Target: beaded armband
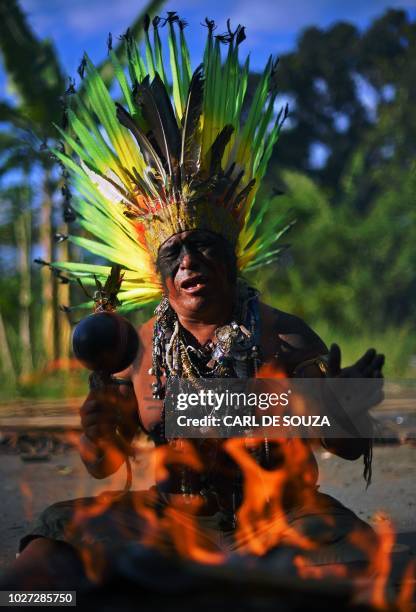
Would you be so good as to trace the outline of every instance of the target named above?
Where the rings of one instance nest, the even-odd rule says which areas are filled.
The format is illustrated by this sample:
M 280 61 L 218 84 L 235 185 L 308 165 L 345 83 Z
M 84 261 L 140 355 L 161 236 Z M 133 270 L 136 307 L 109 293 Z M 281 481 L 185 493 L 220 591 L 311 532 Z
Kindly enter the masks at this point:
M 329 372 L 327 356 L 319 355 L 301 362 L 294 369 L 292 373 L 292 377 L 305 377 L 305 371 L 309 366 L 314 365 L 318 367 L 320 371 L 322 376 L 328 376 Z
M 130 380 L 119 377 L 117 377 L 111 376 L 111 382 L 116 385 L 120 386 L 124 386 L 133 387 L 133 382 Z

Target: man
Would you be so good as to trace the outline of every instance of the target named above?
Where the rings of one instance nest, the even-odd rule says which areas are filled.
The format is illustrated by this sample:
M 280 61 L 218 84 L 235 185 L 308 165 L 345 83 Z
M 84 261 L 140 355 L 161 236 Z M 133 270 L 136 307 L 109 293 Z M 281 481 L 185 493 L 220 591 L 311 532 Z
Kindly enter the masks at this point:
M 206 231 L 195 230 L 176 234 L 161 246 L 158 258 L 158 267 L 162 276 L 169 304 L 189 345 L 199 351 L 214 341 L 216 330 L 230 322 L 236 309 L 237 290 L 235 258 L 227 243 L 219 236 Z M 133 388 L 127 386 L 90 393 L 81 410 L 83 433 L 80 446 L 82 458 L 89 472 L 96 478 L 105 478 L 119 469 L 126 457 L 118 447 L 116 431 L 122 414 L 123 435 L 131 442 L 140 427 L 158 444 L 166 443 L 160 428 L 163 418 L 163 401 L 152 397 L 152 340 L 155 318 L 139 327 L 140 350 L 135 362 L 117 377 L 133 382 Z M 83 547 L 72 532 L 73 539 L 65 531 L 77 508 L 95 504 L 92 499 L 58 503 L 46 510 L 33 531 L 23 542 L 24 548 L 14 571 L 26 583 L 29 574 L 35 586 L 40 577 L 29 568 L 35 559 L 38 572 L 44 572 L 42 579 L 61 585 L 84 575 L 76 548 Z M 328 352 L 323 342 L 301 319 L 259 303 L 259 325 L 261 330 L 259 349 L 262 363 L 273 363 L 288 376 L 322 376 L 321 361 Z M 218 447 L 214 465 L 210 455 L 212 445 L 205 449 L 200 445 L 197 450 L 209 476 L 205 481 L 205 493 L 200 481 L 190 480 L 185 494 L 199 496 L 203 503 L 198 512 L 204 517 L 215 517 L 199 526 L 225 535 L 226 549 L 236 550 L 233 521 L 238 515 L 242 491 L 237 479 L 239 468 L 228 461 L 224 450 Z M 332 561 L 349 560 L 341 550 L 346 548 L 347 536 L 358 529 L 366 533 L 366 527 L 354 514 L 329 497 L 318 493 L 313 508 L 305 508 L 313 521 L 314 537 L 319 541 L 322 536 L 327 557 L 333 545 Z M 296 517 L 296 501 L 306 499 L 305 489 L 316 490 L 317 466 L 311 451 L 307 462 L 308 470 L 287 483 L 288 515 L 293 514 L 290 525 L 304 529 L 308 522 L 304 505 L 298 508 L 301 519 Z M 328 361 L 328 373 L 338 375 L 346 374 L 354 378 L 380 376 L 383 358 L 370 349 L 351 369 L 339 370 L 339 350 L 333 345 Z M 356 459 L 368 452 L 368 439 L 326 440 L 326 448 L 346 459 Z M 183 496 L 182 483 L 174 471 L 161 484 L 160 491 L 166 505 Z M 330 534 L 324 524 L 316 526 L 316 518 L 320 514 L 337 519 Z M 100 526 L 87 517 L 81 531 L 94 537 L 94 529 Z M 112 539 L 127 537 L 118 527 L 109 525 Z M 116 506 L 122 502 L 116 501 L 103 509 L 103 515 L 119 512 Z M 126 521 L 133 522 L 134 504 L 130 501 Z M 208 350 L 205 359 L 199 362 L 199 367 L 210 360 Z M 134 534 L 136 538 L 140 528 L 135 527 Z M 137 498 L 147 494 L 133 493 Z M 39 555 L 44 559 L 39 568 Z M 290 485 L 298 488 L 290 491 Z
M 308 444 L 299 442 L 276 443 L 265 440 L 257 442 L 249 460 L 265 471 L 291 474 L 279 490 L 279 516 L 269 510 L 268 531 L 275 537 L 270 547 L 259 532 L 245 539 L 240 529 L 244 509 L 252 496 L 247 488 L 248 476 L 237 458 L 239 450 L 221 441 L 200 440 L 182 445 L 166 437 L 164 429 L 164 397 L 172 379 L 239 378 L 254 377 L 262 365 L 271 364 L 288 377 L 323 376 L 380 377 L 384 358 L 371 348 L 353 367 L 341 370 L 339 349 L 335 344 L 329 353 L 323 341 L 299 318 L 264 305 L 239 272 L 260 267 L 277 255 L 276 238 L 283 230 L 275 214 L 261 224 L 269 202 L 254 207 L 255 195 L 281 128 L 281 117 L 274 117 L 273 61 L 269 61 L 249 108 L 242 113 L 249 65 L 240 66 L 237 49 L 245 36 L 243 27 L 214 38 L 214 23 L 207 20 L 208 36 L 203 65 L 191 75 L 187 48 L 183 38 L 183 24 L 173 12 L 168 14 L 174 103 L 172 108 L 155 19 L 155 45 L 146 38 L 148 75 L 130 40 L 126 39 L 130 74 L 135 81 L 132 95 L 125 77 L 116 70 L 129 112 L 119 104 L 116 110 L 94 67 L 86 62 L 92 113 L 81 104 L 69 121 L 80 142 L 65 138 L 81 159 L 79 167 L 64 152 L 55 153 L 71 172 L 81 198 L 75 204 L 82 226 L 100 239 L 100 243 L 72 236 L 73 242 L 126 267 L 120 298 L 124 307 L 136 306 L 165 292 L 154 318 L 139 328 L 140 351 L 131 367 L 115 376 L 116 388 L 90 392 L 81 410 L 81 456 L 91 475 L 101 479 L 115 472 L 126 461 L 125 447 L 119 445 L 120 434 L 131 443 L 140 426 L 166 454 L 161 476 L 152 490 L 96 499 L 61 502 L 47 509 L 21 545 L 21 552 L 9 584 L 23 584 L 32 575 L 32 584 L 65 585 L 63 574 L 75 580 L 84 576 L 86 551 L 102 580 L 118 553 L 125 555 L 131 541 L 178 552 L 178 534 L 196 537 L 200 551 L 226 555 L 231 551 L 251 555 L 254 541 L 268 554 L 288 549 L 295 553 L 299 542 L 316 549 L 323 544 L 330 559 L 343 559 L 338 543 L 346 544 L 349 534 L 358 530 L 372 538 L 370 529 L 341 504 L 317 491 L 317 465 Z M 365 457 L 367 477 L 372 453 L 369 440 L 323 440 L 324 447 L 346 459 Z M 52 264 L 85 281 L 95 275 L 102 278 L 108 271 L 99 265 Z M 220 42 L 230 45 L 225 63 L 221 65 Z M 174 28 L 179 27 L 181 50 L 176 47 Z M 302 460 L 294 471 L 295 447 Z

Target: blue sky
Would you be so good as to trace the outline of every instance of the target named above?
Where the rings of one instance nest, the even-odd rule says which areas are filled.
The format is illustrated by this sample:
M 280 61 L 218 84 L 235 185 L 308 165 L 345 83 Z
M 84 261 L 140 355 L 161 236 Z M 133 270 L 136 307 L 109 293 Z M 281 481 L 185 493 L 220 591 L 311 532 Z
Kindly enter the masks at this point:
M 189 22 L 187 35 L 196 64 L 205 39 L 205 30 L 199 25 L 207 15 L 218 23 L 218 31 L 224 30 L 227 17 L 231 18 L 233 26 L 240 23 L 246 26 L 248 39 L 244 44 L 246 52 L 250 51 L 253 68 L 261 68 L 270 53 L 279 54 L 292 49 L 301 30 L 311 24 L 324 28 L 339 20 L 347 20 L 364 29 L 374 17 L 383 13 L 387 7 L 406 9 L 416 19 L 416 0 L 224 0 L 167 0 L 164 10 L 175 10 Z M 65 70 L 69 75 L 74 75 L 84 50 L 97 62 L 106 54 L 106 40 L 109 30 L 116 36 L 121 34 L 146 3 L 141 0 L 21 0 L 21 4 L 28 15 L 31 24 L 38 36 L 51 38 L 54 42 Z M 4 75 L 0 65 L 0 95 L 4 95 Z

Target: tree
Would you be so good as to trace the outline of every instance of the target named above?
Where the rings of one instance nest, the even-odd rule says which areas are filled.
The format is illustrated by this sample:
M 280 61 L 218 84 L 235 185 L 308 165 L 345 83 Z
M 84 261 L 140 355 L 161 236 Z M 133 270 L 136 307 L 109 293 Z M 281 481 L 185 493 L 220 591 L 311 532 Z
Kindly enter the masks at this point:
M 406 144 L 407 155 L 414 155 L 415 140 L 414 127 L 415 114 L 414 109 L 415 85 L 412 76 L 415 66 L 414 48 L 416 33 L 416 26 L 403 10 L 389 10 L 361 33 L 349 23 L 338 23 L 326 30 L 315 27 L 307 28 L 300 37 L 294 51 L 281 57 L 277 75 L 280 92 L 290 98 L 290 121 L 285 133 L 284 146 L 279 147 L 275 153 L 276 164 L 309 173 L 330 193 L 335 204 L 338 198 L 338 186 L 346 165 L 356 149 L 377 126 L 383 113 L 395 103 L 401 91 L 408 97 L 405 103 L 407 120 L 413 122 Z M 311 154 L 316 146 L 320 146 L 323 153 L 322 163 L 315 167 Z M 402 123 L 394 121 L 395 129 L 401 129 Z M 361 199 L 355 203 L 359 206 L 364 203 Z M 368 194 L 363 193 L 364 201 Z
M 33 31 L 17 0 L 0 0 L 0 49 L 8 79 L 14 94 L 14 102 L 0 101 L 0 121 L 6 123 L 7 129 L 0 133 L 0 178 L 17 177 L 21 181 L 22 175 L 15 172 L 25 165 L 28 182 L 35 180 L 41 185 L 39 213 L 35 204 L 38 192 L 28 206 L 33 210 L 32 220 L 37 239 L 40 243 L 43 259 L 47 261 L 64 257 L 68 245 L 64 242 L 53 242 L 53 236 L 58 232 L 65 233 L 65 223 L 71 218 L 71 211 L 60 194 L 62 183 L 55 160 L 45 151 L 46 147 L 57 143 L 58 133 L 53 124 L 61 125 L 65 90 L 69 96 L 71 89 L 52 42 L 45 40 L 40 40 Z M 42 268 L 40 272 L 41 284 L 42 308 L 40 312 L 42 324 L 42 343 L 44 356 L 48 361 L 67 355 L 69 348 L 69 330 L 67 318 L 58 308 L 58 302 L 62 299 L 67 299 L 63 294 L 68 289 L 60 286 L 56 278 L 51 278 L 48 268 Z M 145 14 L 154 14 L 164 2 L 160 0 L 151 0 L 130 26 L 130 35 L 137 40 L 142 36 Z M 27 225 L 27 214 L 23 222 L 23 214 L 16 219 L 16 236 L 18 244 L 14 243 L 15 248 L 27 243 L 28 233 L 22 231 Z M 114 77 L 109 61 L 104 60 L 99 69 L 109 84 Z M 34 302 L 26 295 L 29 284 L 25 280 L 25 299 L 20 288 L 20 298 L 26 304 Z M 123 48 L 121 42 L 115 49 L 116 55 L 122 60 Z M 30 340 L 25 323 L 25 331 L 21 338 L 26 346 Z M 22 268 L 26 256 L 21 256 L 14 266 Z

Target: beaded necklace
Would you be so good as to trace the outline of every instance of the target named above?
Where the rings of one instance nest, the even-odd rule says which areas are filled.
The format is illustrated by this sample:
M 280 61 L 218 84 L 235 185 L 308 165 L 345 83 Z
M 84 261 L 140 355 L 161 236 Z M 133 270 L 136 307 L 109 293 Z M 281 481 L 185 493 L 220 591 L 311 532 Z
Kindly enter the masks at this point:
M 174 378 L 187 378 L 197 387 L 199 380 L 206 378 L 250 378 L 256 376 L 260 360 L 259 344 L 260 340 L 259 293 L 240 279 L 237 284 L 235 306 L 231 322 L 216 329 L 214 333 L 214 340 L 209 342 L 205 346 L 197 348 L 191 344 L 189 334 L 180 324 L 176 314 L 165 297 L 155 311 L 156 319 L 154 326 L 153 341 L 152 367 L 149 373 L 157 378 L 153 385 L 153 397 L 164 400 L 167 388 Z M 192 475 L 185 465 L 180 472 L 180 491 L 186 498 L 192 495 Z M 182 440 L 167 440 L 164 431 L 164 410 L 157 434 L 159 443 L 173 444 L 179 451 Z M 204 489 L 212 492 L 209 473 L 205 477 Z M 239 477 L 234 484 L 237 491 L 241 485 Z M 194 445 L 203 444 L 203 440 L 193 440 Z
M 199 378 L 248 378 L 256 375 L 260 357 L 259 352 L 260 331 L 259 326 L 259 307 L 258 292 L 242 281 L 238 281 L 236 291 L 236 304 L 231 323 L 217 328 L 214 334 L 215 340 L 208 342 L 205 346 L 197 348 L 190 343 L 188 333 L 180 324 L 176 314 L 170 305 L 168 300 L 165 296 L 155 311 L 156 317 L 153 335 L 152 368 L 150 373 L 157 379 L 153 384 L 153 397 L 164 400 L 166 387 L 172 377 L 191 379 L 196 385 Z

